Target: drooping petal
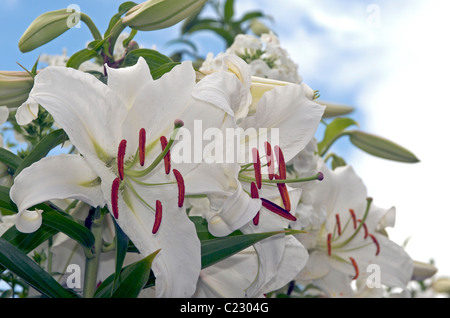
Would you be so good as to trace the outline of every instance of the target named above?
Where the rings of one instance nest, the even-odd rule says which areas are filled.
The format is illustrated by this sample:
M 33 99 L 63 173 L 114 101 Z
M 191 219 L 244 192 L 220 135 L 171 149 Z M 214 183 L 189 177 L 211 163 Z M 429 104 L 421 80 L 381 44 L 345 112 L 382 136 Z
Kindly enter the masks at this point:
M 103 206 L 105 203 L 100 186 L 100 181 L 97 174 L 91 169 L 85 158 L 78 155 L 68 155 L 63 154 L 56 156 L 51 156 L 44 158 L 21 171 L 16 178 L 10 192 L 11 199 L 15 202 L 20 212 L 35 205 L 50 200 L 71 198 L 83 201 L 93 206 Z
M 15 221 L 15 225 L 18 231 L 19 231 L 23 233 L 31 233 L 36 231 L 41 226 L 42 222 L 42 210 L 21 210 L 17 215 Z

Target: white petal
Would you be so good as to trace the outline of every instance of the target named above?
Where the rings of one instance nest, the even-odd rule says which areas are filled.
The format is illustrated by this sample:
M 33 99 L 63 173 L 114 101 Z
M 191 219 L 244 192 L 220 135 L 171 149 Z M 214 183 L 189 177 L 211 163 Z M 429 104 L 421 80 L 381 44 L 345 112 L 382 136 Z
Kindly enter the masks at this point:
M 106 162 L 117 155 L 117 147 L 121 139 L 121 126 L 127 111 L 121 100 L 115 92 L 92 75 L 71 68 L 55 67 L 49 67 L 44 69 L 36 75 L 34 86 L 30 93 L 31 97 L 48 111 L 68 135 L 73 145 L 87 158 L 93 157 L 100 158 Z
M 32 99 L 34 98 L 30 98 L 20 106 L 18 108 L 15 116 L 16 120 L 19 125 L 26 125 L 30 123 L 35 119 L 36 119 L 38 115 L 39 105 Z
M 16 218 L 15 221 L 15 225 L 18 231 L 22 232 L 23 233 L 31 233 L 36 231 L 41 226 L 42 222 L 42 217 L 41 213 L 44 211 L 40 210 L 23 210 L 18 213 Z
M 134 105 L 135 99 L 141 89 L 149 82 L 153 81 L 149 68 L 144 58 L 140 57 L 134 66 L 123 68 L 110 68 L 109 66 L 105 65 L 107 71 L 108 79 L 107 85 L 118 94 L 124 104 L 129 110 Z
M 316 132 L 319 123 L 322 117 L 325 107 L 315 103 L 306 98 L 303 84 L 298 85 L 292 84 L 284 86 L 276 87 L 265 93 L 257 105 L 256 112 L 253 116 L 246 117 L 239 125 L 245 130 L 251 128 L 257 129 L 259 133 L 252 138 L 264 138 L 265 136 L 260 134 L 259 128 L 267 128 L 267 141 L 272 142 L 272 146 L 274 146 L 272 139 L 277 139 L 275 133 L 278 133 L 279 139 L 278 144 L 283 152 L 286 162 L 290 160 L 308 144 Z M 264 153 L 264 143 L 259 140 L 257 144 L 260 146 L 260 153 Z M 248 146 L 245 151 L 249 151 Z
M 97 174 L 93 172 L 87 162 L 83 157 L 76 155 L 64 155 L 51 156 L 44 158 L 21 171 L 15 180 L 10 192 L 11 199 L 15 202 L 18 207 L 19 211 L 25 210 L 32 206 L 49 200 L 71 198 L 83 201 L 93 206 L 104 206 L 104 201 Z

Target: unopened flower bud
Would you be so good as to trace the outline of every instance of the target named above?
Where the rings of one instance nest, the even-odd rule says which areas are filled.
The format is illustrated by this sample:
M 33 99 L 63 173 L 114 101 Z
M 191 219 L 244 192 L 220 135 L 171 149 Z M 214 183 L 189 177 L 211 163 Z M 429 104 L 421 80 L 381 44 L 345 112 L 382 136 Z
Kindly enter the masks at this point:
M 258 20 L 256 19 L 255 19 L 251 21 L 250 27 L 252 31 L 255 35 L 260 36 L 263 34 L 269 33 L 270 31 L 270 29 L 264 24 Z
M 59 36 L 71 28 L 73 25 L 72 21 L 74 13 L 71 10 L 65 9 L 58 10 L 47 12 L 37 17 L 26 30 L 19 41 L 19 50 L 24 53 L 31 51 L 45 44 Z
M 428 263 L 418 262 L 420 261 L 414 261 L 414 266 L 413 275 L 412 279 L 415 280 L 422 281 L 431 277 L 437 272 L 437 268 L 433 265 Z
M 432 289 L 437 293 L 450 293 L 450 279 L 448 278 L 442 277 L 444 278 L 440 278 L 432 282 Z
M 163 29 L 172 26 L 193 14 L 205 4 L 206 0 L 186 0 L 182 1 L 178 0 L 149 0 L 137 5 L 129 10 L 122 21 L 125 25 L 141 31 L 147 31 Z
M 27 100 L 30 91 L 33 86 L 34 80 L 30 74 L 26 72 L 10 71 L 0 71 L 0 105 L 5 105 L 10 108 L 16 107 L 20 106 L 23 102 Z

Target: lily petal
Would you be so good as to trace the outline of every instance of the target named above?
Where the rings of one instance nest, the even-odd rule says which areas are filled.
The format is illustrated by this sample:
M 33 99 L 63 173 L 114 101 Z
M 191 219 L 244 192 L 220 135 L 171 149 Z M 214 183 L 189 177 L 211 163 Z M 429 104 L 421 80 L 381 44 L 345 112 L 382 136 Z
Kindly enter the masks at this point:
M 17 176 L 11 189 L 10 194 L 11 199 L 15 202 L 20 212 L 36 204 L 50 200 L 71 198 L 81 200 L 93 206 L 103 206 L 105 203 L 98 178 L 98 176 L 90 167 L 86 160 L 82 157 L 78 155 L 63 155 L 51 156 L 44 158 L 21 171 Z

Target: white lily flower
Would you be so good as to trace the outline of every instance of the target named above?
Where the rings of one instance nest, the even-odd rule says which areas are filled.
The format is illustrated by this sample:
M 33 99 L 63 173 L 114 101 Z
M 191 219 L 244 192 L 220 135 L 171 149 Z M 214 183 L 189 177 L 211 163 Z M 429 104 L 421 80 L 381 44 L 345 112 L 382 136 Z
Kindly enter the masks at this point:
M 156 280 L 156 297 L 185 297 L 193 294 L 200 269 L 200 245 L 194 225 L 187 217 L 183 203 L 184 194 L 195 193 L 195 184 L 208 184 L 209 176 L 195 169 L 199 164 L 186 165 L 170 166 L 168 154 L 183 120 L 188 129 L 196 119 L 203 120 L 206 127 L 220 127 L 229 118 L 215 101 L 213 93 L 202 101 L 191 98 L 191 93 L 196 90 L 195 73 L 190 62 L 182 63 L 158 80 L 152 80 L 146 61 L 141 58 L 135 66 L 122 69 L 108 69 L 108 85 L 103 84 L 93 76 L 77 70 L 58 67 L 48 67 L 37 75 L 30 96 L 48 111 L 65 131 L 72 143 L 82 155 L 61 155 L 45 158 L 25 169 L 17 176 L 10 195 L 20 211 L 26 210 L 37 203 L 57 198 L 72 198 L 81 200 L 92 206 L 108 206 L 122 230 L 126 233 L 144 257 L 161 248 L 152 265 Z
M 380 270 L 379 283 L 386 286 L 393 287 L 405 288 L 412 276 L 413 268 L 413 262 L 404 249 L 393 242 L 380 232 L 385 225 L 391 225 L 395 209 L 382 209 L 371 204 L 371 199 L 367 197 L 367 190 L 361 179 L 357 176 L 351 166 L 340 167 L 330 172 L 322 160 L 321 169 L 325 175 L 320 187 L 312 187 L 308 197 L 304 197 L 297 210 L 297 215 L 312 213 L 317 215 L 309 225 L 292 223 L 292 227 L 306 230 L 309 234 L 299 234 L 298 238 L 310 250 L 310 257 L 307 264 L 299 276 L 300 281 L 307 282 L 311 281 L 329 296 L 335 297 L 344 296 L 348 297 L 354 295 L 350 284 L 353 279 L 368 279 L 372 273 L 370 265 L 376 265 Z M 318 225 L 317 220 L 323 220 Z

